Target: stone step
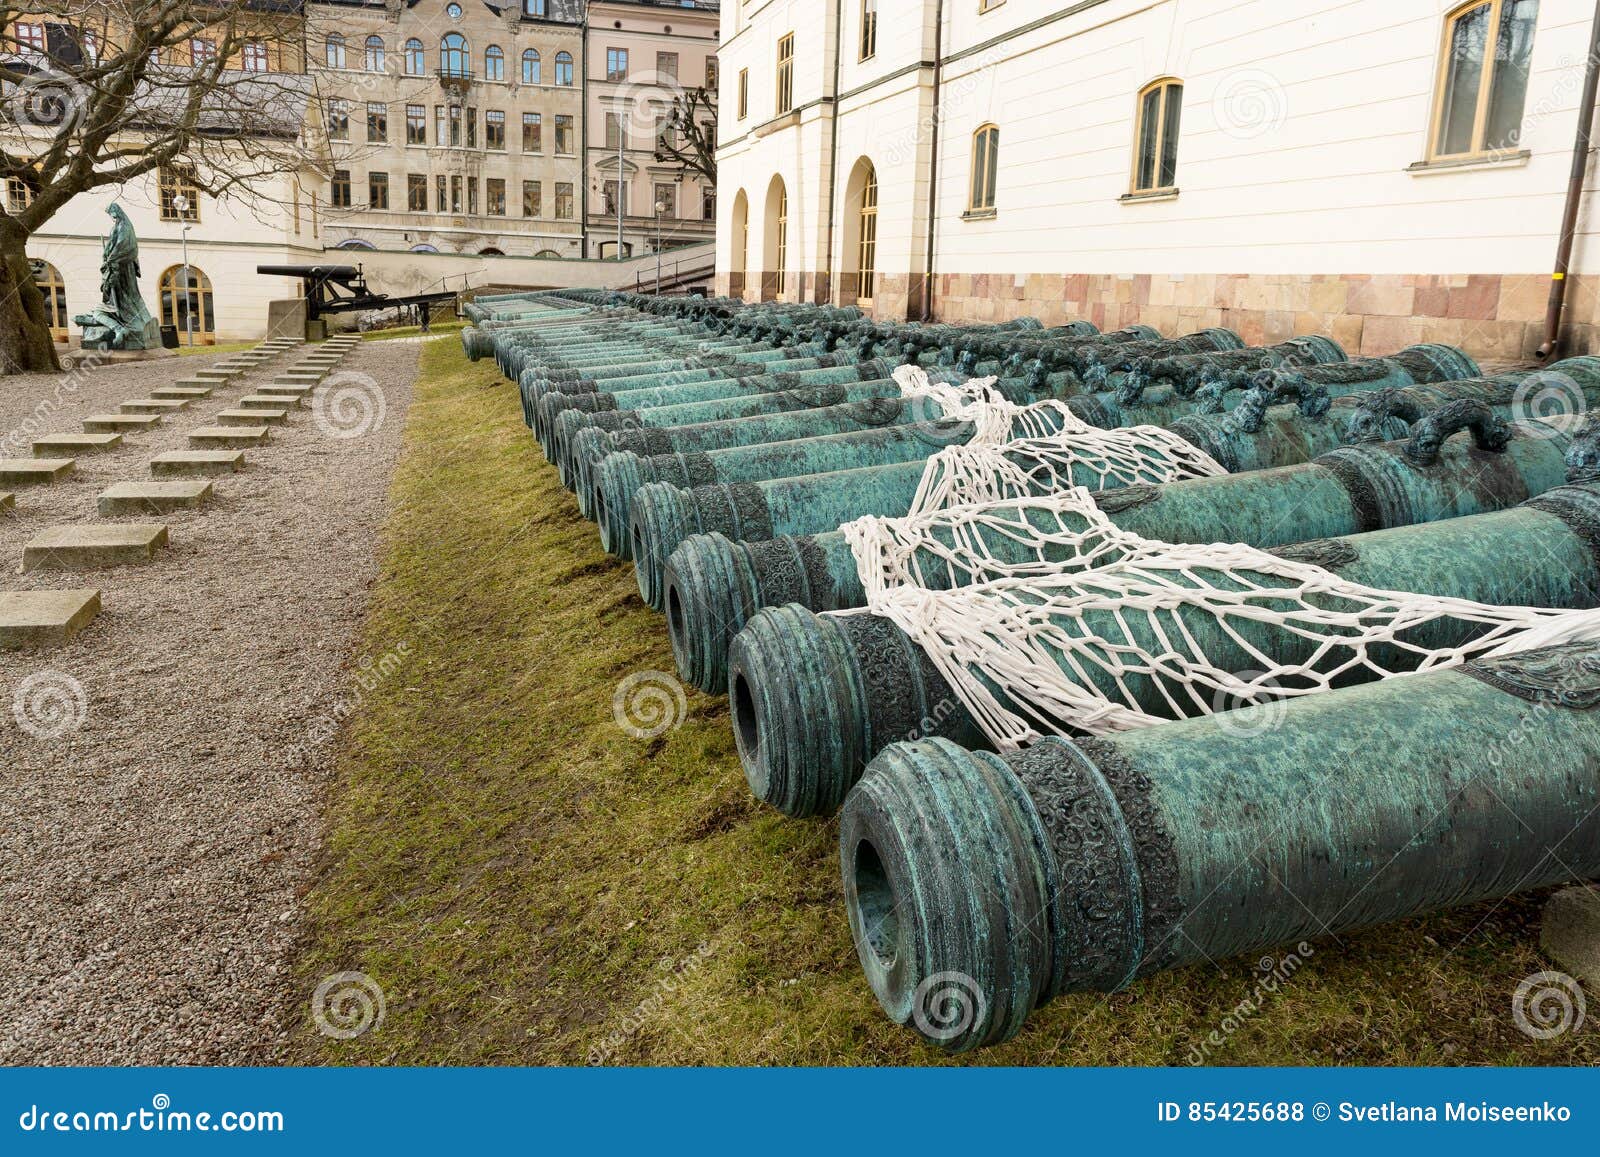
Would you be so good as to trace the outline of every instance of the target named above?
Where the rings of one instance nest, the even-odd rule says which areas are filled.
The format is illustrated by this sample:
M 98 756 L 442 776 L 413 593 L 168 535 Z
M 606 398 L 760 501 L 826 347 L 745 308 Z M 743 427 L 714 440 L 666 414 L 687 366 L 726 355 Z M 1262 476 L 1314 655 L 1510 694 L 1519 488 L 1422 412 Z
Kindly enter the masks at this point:
M 258 425 L 247 427 L 229 427 L 223 426 L 203 427 L 190 432 L 188 439 L 192 446 L 208 448 L 245 448 L 259 445 L 268 441 L 270 432 L 266 426 Z
M 303 400 L 309 397 L 315 390 L 315 386 L 308 384 L 290 384 L 274 382 L 258 386 L 256 397 L 265 396 L 277 398 Z
M 328 375 L 320 370 L 314 371 L 290 370 L 277 374 L 273 380 L 273 384 L 291 384 L 296 385 L 317 384 Z
M 208 390 L 213 390 L 227 381 L 226 377 L 219 376 L 215 377 L 208 377 L 190 376 L 174 381 L 171 386 L 181 388 L 203 388 Z
M 74 460 L 70 458 L 46 458 L 18 459 L 6 458 L 0 460 L 0 483 L 15 485 L 45 484 L 62 480 L 73 473 L 75 466 Z
M 0 592 L 0 649 L 33 649 L 63 645 L 85 628 L 98 614 L 101 608 L 100 593 L 96 590 L 80 590 Z
M 151 561 L 157 550 L 168 544 L 168 529 L 165 525 L 145 523 L 110 524 L 81 523 L 56 526 L 46 530 L 24 546 L 22 568 L 25 572 L 40 568 L 83 570 Z
M 191 376 L 202 384 L 208 381 L 220 381 L 225 382 L 241 375 L 243 371 L 236 368 L 231 369 L 219 366 L 215 366 L 210 368 L 197 371 Z
M 162 419 L 160 415 L 152 414 L 94 414 L 83 419 L 82 424 L 85 431 L 91 433 L 137 432 L 145 431 L 161 423 Z
M 125 414 L 164 414 L 185 409 L 189 406 L 189 399 L 183 398 L 164 399 L 158 398 L 143 398 L 126 401 L 120 404 L 119 409 Z
M 298 408 L 301 404 L 301 396 L 293 394 L 257 394 L 241 397 L 238 401 L 238 408 L 245 410 L 282 410 L 286 408 Z
M 93 433 L 73 434 L 67 433 L 47 436 L 33 441 L 31 445 L 32 452 L 36 458 L 54 458 L 89 455 L 114 451 L 121 446 L 124 437 L 118 433 Z
M 192 450 L 188 451 L 172 451 L 158 456 L 150 462 L 152 474 L 157 477 L 209 477 L 229 475 L 243 469 L 245 465 L 245 457 L 241 450 Z
M 102 516 L 111 517 L 120 515 L 159 514 L 198 508 L 206 504 L 214 495 L 213 483 L 200 481 L 172 481 L 162 482 L 127 481 L 113 484 L 98 496 L 98 511 Z
M 208 397 L 214 392 L 212 386 L 173 385 L 155 388 L 151 392 L 152 399 L 163 400 L 175 399 L 188 401 Z
M 231 427 L 272 426 L 284 426 L 288 424 L 288 412 L 282 408 L 270 410 L 254 409 L 232 409 L 222 411 L 216 415 L 216 420 L 219 425 Z

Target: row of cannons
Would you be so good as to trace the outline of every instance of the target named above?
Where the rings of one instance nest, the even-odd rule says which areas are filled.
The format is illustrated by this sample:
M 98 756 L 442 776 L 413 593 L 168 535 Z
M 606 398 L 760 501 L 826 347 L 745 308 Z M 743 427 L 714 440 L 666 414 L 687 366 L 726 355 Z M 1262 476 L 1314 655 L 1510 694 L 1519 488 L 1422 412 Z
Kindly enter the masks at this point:
M 1600 873 L 1600 642 L 1581 612 L 1600 609 L 1600 428 L 1582 417 L 1600 397 L 1600 358 L 1576 357 L 1541 370 L 1485 375 L 1463 351 L 1432 343 L 1358 360 L 1322 336 L 1251 348 L 1225 328 L 1169 339 L 1142 325 L 1104 333 L 1089 325 L 918 326 L 871 321 L 848 309 L 566 291 L 478 299 L 462 341 L 470 358 L 492 357 L 518 389 L 524 418 L 610 553 L 633 562 L 642 599 L 664 614 L 681 677 L 704 691 L 729 694 L 738 750 L 755 795 L 792 818 L 839 815 L 844 893 L 862 967 L 886 1014 L 952 1052 L 1011 1038 L 1033 1010 L 1062 993 L 1119 990 L 1158 970 L 1248 953 Z M 1049 633 L 1031 638 L 1033 669 L 1136 714 L 1141 726 L 1103 729 L 1065 709 L 1043 716 L 1025 744 L 1000 744 L 976 703 L 1019 709 L 1027 684 L 965 669 L 959 645 L 932 654 L 913 614 L 877 613 L 875 572 L 853 527 L 904 519 L 926 496 L 935 464 L 976 444 L 982 422 L 937 387 L 978 378 L 1030 416 L 1032 438 L 1153 429 L 1147 443 L 1208 464 L 1204 475 L 1135 483 L 1070 455 L 1047 460 L 1005 440 L 985 451 L 1018 465 L 1003 496 L 926 521 L 894 561 L 919 587 L 897 607 L 981 594 L 989 574 L 950 561 L 977 556 L 1010 579 L 1005 602 L 1025 620 L 1083 559 L 1083 535 L 1054 535 L 1064 489 L 1087 488 L 1098 533 L 1203 552 L 1162 582 L 1207 584 L 1212 608 L 1242 586 L 1206 544 L 1254 551 L 1243 616 L 1185 610 L 1158 623 L 1136 599 L 1070 611 L 1082 639 L 1120 639 L 1125 662 L 1094 665 Z M 1267 726 L 1241 724 L 1241 712 L 1173 692 L 1179 653 L 1234 673 L 1269 669 L 1285 682 Z M 1346 591 L 1397 592 L 1396 605 L 1430 608 L 1375 635 L 1363 662 L 1328 663 L 1353 615 Z M 1563 628 L 1524 648 L 1486 649 L 1506 621 L 1465 609 L 1487 605 Z M 905 367 L 918 367 L 934 389 L 908 391 Z M 1293 693 L 1295 678 L 1320 672 L 1314 694 Z

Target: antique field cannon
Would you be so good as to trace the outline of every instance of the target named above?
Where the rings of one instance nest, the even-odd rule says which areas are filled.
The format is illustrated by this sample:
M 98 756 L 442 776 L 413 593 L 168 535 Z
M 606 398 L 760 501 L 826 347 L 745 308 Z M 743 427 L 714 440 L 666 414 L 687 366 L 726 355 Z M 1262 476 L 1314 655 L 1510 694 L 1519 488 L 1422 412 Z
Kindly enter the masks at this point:
M 983 733 L 927 654 L 888 619 L 866 614 L 821 617 L 796 605 L 759 610 L 735 639 L 729 653 L 729 683 L 736 741 L 752 790 L 760 798 L 792 817 L 828 813 L 838 806 L 867 763 L 888 744 L 911 735 L 937 735 L 972 748 L 987 746 Z M 1407 591 L 1490 604 L 1572 609 L 1594 607 L 1600 598 L 1600 565 L 1591 546 L 1600 517 L 1600 489 L 1566 485 L 1509 510 L 1280 548 L 1275 554 L 1318 563 L 1334 575 L 1378 590 Z M 1209 616 L 1197 615 L 1185 626 L 1195 648 L 1234 671 L 1259 670 L 1265 660 L 1285 666 L 1307 661 L 1318 647 L 1311 637 L 1257 623 L 1235 622 L 1229 630 Z M 1129 695 L 1148 715 L 1171 717 L 1173 706 L 1158 681 L 1142 675 L 1125 675 L 1121 684 L 1100 668 L 1082 668 L 1079 676 L 1109 695 Z M 1456 618 L 1419 625 L 1407 637 L 1418 646 L 1458 646 L 1485 628 Z M 1088 637 L 1119 638 L 1126 632 L 1113 612 L 1086 612 L 1078 624 Z M 1169 649 L 1142 620 L 1125 624 L 1145 654 Z M 1264 577 L 1262 590 L 1280 585 Z
M 1441 407 L 1460 400 L 1471 400 L 1492 407 L 1500 416 L 1515 419 L 1587 414 L 1600 400 L 1600 357 L 1588 355 L 1562 360 L 1540 369 L 1507 371 L 1491 376 L 1413 385 L 1348 396 L 1335 405 L 1344 412 L 1334 417 L 1346 425 L 1348 441 L 1372 441 L 1382 436 L 1380 430 L 1397 422 L 1408 425 Z
M 1241 542 L 1265 549 L 1313 539 L 1355 534 L 1505 509 L 1564 483 L 1571 421 L 1518 428 L 1494 423 L 1483 410 L 1459 410 L 1435 414 L 1413 440 L 1338 448 L 1306 464 L 1099 492 L 1095 502 L 1117 525 L 1147 538 L 1170 542 Z M 726 691 L 728 649 L 736 633 L 763 607 L 796 604 L 814 612 L 861 608 L 868 603 L 855 556 L 841 531 L 737 543 L 720 534 L 689 536 L 672 553 L 663 571 L 664 605 L 679 675 L 709 693 Z M 1027 553 L 1005 530 L 965 525 L 954 522 L 1001 561 L 1021 561 Z M 923 585 L 939 590 L 962 578 L 924 549 L 915 561 Z M 1477 442 L 1450 437 L 1456 428 L 1475 425 Z M 950 548 L 956 545 L 948 530 L 936 536 Z
M 1113 991 L 1166 968 L 1219 960 L 1600 874 L 1600 646 L 1573 642 L 1285 702 L 1276 727 L 1224 714 L 1095 739 L 1046 739 L 1023 751 L 997 757 L 941 740 L 895 744 L 878 756 L 843 808 L 839 853 L 850 925 L 868 982 L 887 1015 L 952 1053 L 998 1043 L 1015 1035 L 1031 1012 L 1060 994 Z

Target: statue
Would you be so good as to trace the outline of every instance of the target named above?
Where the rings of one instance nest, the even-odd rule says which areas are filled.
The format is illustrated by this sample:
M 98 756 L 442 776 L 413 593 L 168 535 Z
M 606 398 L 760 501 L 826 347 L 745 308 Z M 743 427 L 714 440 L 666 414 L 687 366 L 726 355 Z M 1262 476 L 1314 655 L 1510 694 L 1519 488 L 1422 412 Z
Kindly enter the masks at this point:
M 113 203 L 106 210 L 114 223 L 104 243 L 102 266 L 102 303 L 90 312 L 74 316 L 74 322 L 83 328 L 82 347 L 86 349 L 121 350 L 160 349 L 159 325 L 146 308 L 139 291 L 138 243 L 131 223 L 120 205 Z

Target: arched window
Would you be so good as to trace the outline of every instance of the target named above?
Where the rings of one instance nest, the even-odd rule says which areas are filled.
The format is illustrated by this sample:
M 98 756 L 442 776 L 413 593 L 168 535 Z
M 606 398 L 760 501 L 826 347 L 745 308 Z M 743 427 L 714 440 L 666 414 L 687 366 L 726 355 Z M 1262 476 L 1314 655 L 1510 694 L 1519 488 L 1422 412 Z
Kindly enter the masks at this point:
M 386 57 L 384 40 L 379 36 L 373 35 L 367 38 L 365 42 L 364 63 L 365 69 L 370 72 L 383 72 L 386 68 Z
M 555 84 L 562 86 L 572 86 L 574 82 L 573 75 L 573 58 L 567 51 L 561 51 L 555 57 Z
M 1473 156 L 1516 147 L 1520 140 L 1538 6 L 1537 0 L 1476 0 L 1453 11 L 1446 20 L 1430 158 Z
M 990 124 L 979 128 L 973 138 L 971 182 L 969 200 L 969 213 L 990 213 L 996 209 L 996 197 L 998 165 L 999 128 Z
M 64 282 L 57 268 L 49 262 L 40 262 L 35 271 L 35 282 L 44 300 L 47 321 L 53 338 L 56 342 L 66 342 L 68 338 L 68 316 L 66 294 Z
M 501 249 L 494 247 L 487 247 L 480 250 L 478 256 L 492 257 L 506 256 Z
M 212 344 L 215 340 L 212 286 L 208 278 L 197 266 L 171 266 L 162 273 L 159 282 L 159 294 L 161 323 L 175 327 L 181 341 L 187 342 L 192 320 L 194 342 Z
M 846 236 L 847 243 L 853 243 L 856 262 L 858 303 L 871 304 L 875 293 L 879 190 L 875 168 L 869 160 L 863 158 L 852 175 L 847 195 L 848 203 L 857 206 L 852 236 Z
M 325 62 L 327 67 L 343 69 L 346 65 L 345 39 L 340 33 L 329 33 L 325 41 Z
M 1131 191 L 1137 193 L 1170 191 L 1174 189 L 1183 91 L 1183 83 L 1173 78 L 1163 78 L 1145 87 L 1138 95 L 1134 161 Z
M 376 247 L 370 242 L 359 238 L 348 238 L 338 243 L 335 248 L 349 250 L 375 250 Z
M 766 220 L 764 230 L 764 266 L 770 281 L 763 289 L 762 298 L 782 298 L 787 291 L 788 277 L 788 253 L 789 199 L 786 187 L 781 177 L 774 177 L 769 189 L 766 201 Z
M 748 267 L 749 227 L 749 219 L 748 196 L 741 188 L 734 199 L 732 214 L 732 228 L 731 232 L 732 252 L 730 271 L 735 274 L 744 274 Z
M 535 49 L 529 48 L 522 55 L 522 82 L 526 84 L 541 84 L 541 60 L 540 55 Z
M 484 79 L 490 81 L 503 81 L 505 77 L 505 63 L 503 50 L 497 44 L 486 47 L 485 54 L 485 62 Z
M 424 74 L 426 70 L 425 51 L 423 43 L 418 38 L 411 38 L 406 41 L 404 48 L 404 62 L 405 74 L 413 76 L 419 76 Z
M 441 38 L 439 67 L 442 73 L 448 76 L 465 77 L 470 75 L 470 49 L 466 38 L 459 33 L 451 32 Z
M 441 252 L 434 246 L 427 243 L 419 243 L 411 246 L 410 251 L 416 253 L 436 253 Z

